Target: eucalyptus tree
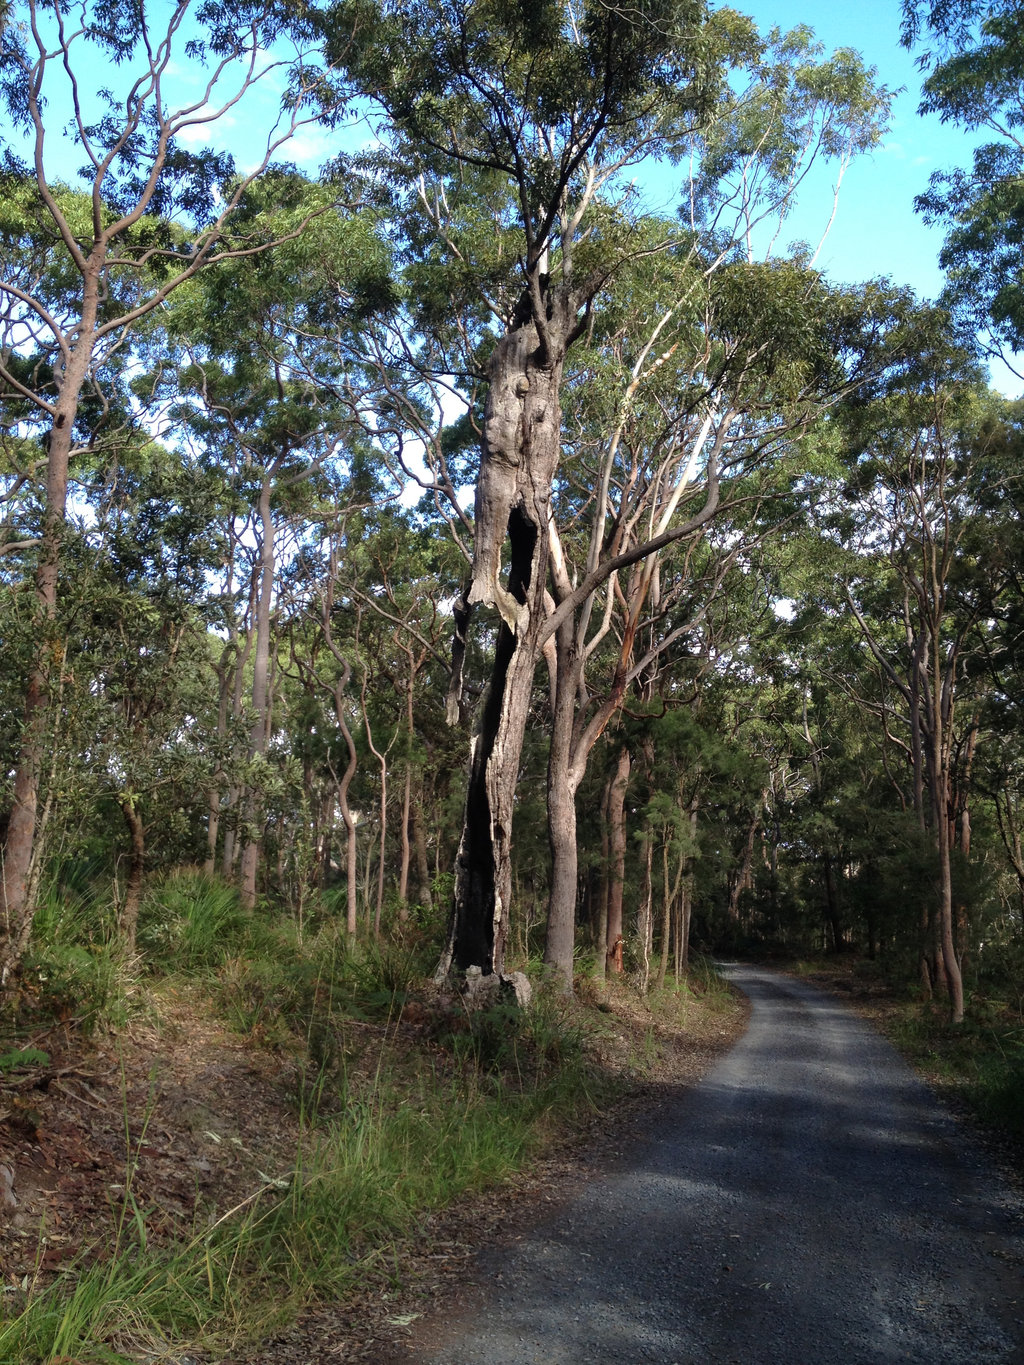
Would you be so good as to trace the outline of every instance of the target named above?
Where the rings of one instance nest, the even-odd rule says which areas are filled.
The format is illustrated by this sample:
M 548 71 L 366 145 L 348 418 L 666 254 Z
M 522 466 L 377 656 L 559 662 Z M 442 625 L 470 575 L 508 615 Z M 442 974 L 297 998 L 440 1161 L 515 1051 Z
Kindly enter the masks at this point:
M 46 716 L 69 476 L 77 456 L 95 439 L 107 408 L 106 381 L 137 325 L 197 273 L 218 260 L 259 255 L 273 244 L 260 223 L 229 240 L 232 221 L 247 190 L 300 124 L 309 119 L 324 87 L 322 66 L 307 57 L 313 35 L 294 7 L 269 0 L 231 4 L 178 2 L 169 6 L 89 0 L 69 6 L 58 0 L 25 0 L 11 7 L 0 38 L 0 92 L 8 120 L 3 146 L 4 197 L 23 205 L 22 233 L 5 232 L 0 274 L 0 384 L 25 403 L 37 442 L 45 479 L 34 574 L 39 643 L 26 683 L 21 741 L 4 856 L 2 891 L 5 942 L 0 950 L 0 981 L 7 981 L 32 910 L 27 898 Z M 191 150 L 189 140 L 229 112 L 258 83 L 268 84 L 283 75 L 285 99 L 265 138 L 254 141 L 254 169 L 238 175 L 230 157 L 204 146 Z M 173 75 L 179 57 L 199 79 L 181 98 Z M 268 61 L 267 52 L 292 37 L 295 59 Z M 33 253 L 40 242 L 46 243 L 45 270 L 37 270 Z M 69 150 L 82 168 L 67 176 Z
M 377 674 L 376 703 L 386 727 L 398 741 L 402 788 L 396 891 L 401 921 L 408 918 L 411 903 L 429 911 L 432 907 L 430 847 L 437 856 L 445 831 L 439 810 L 427 813 L 433 788 L 443 787 L 454 765 L 449 734 L 444 723 L 444 705 L 449 683 L 448 637 L 451 623 L 442 606 L 458 592 L 462 560 L 448 536 L 438 536 L 435 518 L 389 506 L 364 515 L 362 537 L 342 567 L 342 591 L 346 600 L 363 614 L 363 671 Z
M 989 349 L 1014 366 L 1014 353 L 1024 351 L 1024 290 L 1022 286 L 1021 221 L 1024 210 L 1024 63 L 1020 40 L 1021 12 L 1018 0 L 904 0 L 903 44 L 919 50 L 919 65 L 926 71 L 920 112 L 933 113 L 984 139 L 973 149 L 971 169 L 938 170 L 916 204 L 927 220 L 945 224 L 949 230 L 939 259 L 947 274 L 946 300 L 974 331 L 986 338 Z
M 280 244 L 254 261 L 223 260 L 177 294 L 150 349 L 155 351 L 150 402 L 162 401 L 164 419 L 202 449 L 205 463 L 221 467 L 232 483 L 247 534 L 233 537 L 239 550 L 246 539 L 254 546 L 248 578 L 251 613 L 248 632 L 250 685 L 248 761 L 250 776 L 241 814 L 240 886 L 244 904 L 255 902 L 260 836 L 259 785 L 269 741 L 269 673 L 273 650 L 272 615 L 286 531 L 300 545 L 311 521 L 335 515 L 335 496 L 342 482 L 329 476 L 349 463 L 362 428 L 355 416 L 367 399 L 349 373 L 353 339 L 367 313 L 389 301 L 388 257 L 370 213 L 339 209 L 336 188 L 329 194 L 289 169 L 274 169 L 238 203 L 235 229 L 263 221 Z M 176 362 L 170 365 L 160 345 L 169 346 Z M 306 225 L 300 237 L 291 236 L 296 224 Z
M 912 808 L 935 845 L 936 877 L 925 948 L 933 981 L 946 986 L 954 1023 L 963 1019 L 963 991 L 960 958 L 966 944 L 956 923 L 951 853 L 955 840 L 966 838 L 969 768 L 977 738 L 976 703 L 964 705 L 972 689 L 971 653 L 979 650 L 997 594 L 998 564 L 984 561 L 976 498 L 976 433 L 986 402 L 970 358 L 942 338 L 943 316 L 922 313 L 920 327 L 925 344 L 919 369 L 888 394 L 853 415 L 851 459 L 842 506 L 837 509 L 832 533 L 848 550 L 841 569 L 845 602 L 878 669 L 883 722 L 889 730 L 900 727 Z
M 64 666 L 78 700 L 76 712 L 64 711 L 68 769 L 81 771 L 95 821 L 114 806 L 122 816 L 128 846 L 117 922 L 126 949 L 133 952 L 145 870 L 154 862 L 165 867 L 193 861 L 203 815 L 201 795 L 208 774 L 213 713 L 207 580 L 220 551 L 214 513 L 219 492 L 216 482 L 193 468 L 183 468 L 179 456 L 150 439 L 123 453 L 117 468 L 97 471 L 86 490 L 91 515 L 83 519 L 77 553 L 69 559 L 63 597 L 75 615 Z
M 196 796 L 205 789 L 212 736 L 208 580 L 221 554 L 215 519 L 218 486 L 195 468 L 184 469 L 179 455 L 140 433 L 121 446 L 118 461 L 78 472 L 79 489 L 64 531 L 57 626 L 61 643 L 50 703 L 52 717 L 41 775 L 37 837 L 29 874 L 30 900 L 39 886 L 60 879 L 69 861 L 112 875 L 122 944 L 131 952 L 145 870 L 194 861 L 203 812 Z M 2 712 L 4 733 L 16 740 L 25 647 L 18 642 L 33 624 L 24 586 L 5 601 Z M 16 954 L 29 942 L 26 920 Z M 4 757 L 13 765 L 16 754 L 9 746 Z M 96 922 L 89 931 L 108 932 Z
M 622 702 L 627 687 L 656 672 L 658 657 L 700 623 L 735 564 L 754 552 L 758 538 L 775 530 L 766 506 L 789 490 L 809 458 L 799 438 L 821 413 L 888 364 L 893 354 L 881 343 L 892 302 L 882 290 L 831 290 L 817 274 L 794 261 L 730 262 L 701 280 L 687 252 L 676 275 L 671 253 L 646 263 L 626 318 L 612 314 L 611 346 L 592 373 L 598 416 L 587 414 L 586 386 L 578 381 L 573 387 L 573 421 L 584 430 L 566 442 L 575 459 L 563 461 L 565 481 L 574 486 L 571 507 L 564 509 L 559 489 L 550 522 L 552 603 L 540 642 L 555 642 L 556 678 L 549 784 L 549 812 L 554 865 L 546 961 L 567 978 L 571 969 L 576 879 L 574 799 L 593 745 Z M 615 643 L 610 666 L 601 678 L 596 650 L 610 637 Z M 728 528 L 708 554 L 707 529 L 715 518 Z M 634 320 L 652 312 L 657 322 L 639 327 Z
M 500 971 L 510 912 L 512 827 L 517 776 L 536 668 L 550 623 L 546 600 L 553 554 L 549 528 L 561 453 L 566 373 L 572 352 L 604 308 L 606 291 L 623 265 L 641 255 L 676 248 L 688 255 L 697 281 L 751 246 L 767 218 L 777 217 L 816 153 L 843 158 L 876 140 L 887 103 L 850 52 L 819 63 L 804 32 L 761 40 L 750 21 L 728 9 L 711 14 L 692 0 L 645 0 L 639 5 L 463 0 L 451 5 L 349 1 L 333 9 L 344 37 L 330 47 L 356 88 L 386 116 L 375 170 L 406 208 L 408 304 L 420 335 L 438 337 L 448 374 L 464 373 L 483 408 L 470 414 L 479 438 L 471 572 L 457 607 L 453 713 L 457 713 L 463 654 L 473 608 L 491 606 L 499 619 L 493 670 L 474 739 L 449 941 L 441 965 Z M 682 185 L 683 213 L 658 242 L 642 231 L 642 197 L 627 185 L 630 169 L 658 157 Z

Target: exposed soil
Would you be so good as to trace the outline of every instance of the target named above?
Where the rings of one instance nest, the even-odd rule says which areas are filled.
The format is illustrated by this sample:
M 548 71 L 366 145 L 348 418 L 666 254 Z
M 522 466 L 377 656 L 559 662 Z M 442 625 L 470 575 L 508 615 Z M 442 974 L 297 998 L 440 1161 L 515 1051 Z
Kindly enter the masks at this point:
M 86 1246 L 106 1255 L 136 1208 L 144 1213 L 150 1242 L 186 1236 L 250 1198 L 291 1166 L 300 1135 L 296 1056 L 237 1037 L 215 1019 L 201 997 L 163 992 L 152 1000 L 148 1019 L 92 1041 L 68 1026 L 53 1027 L 17 1044 L 42 1050 L 50 1059 L 0 1078 L 0 1282 L 8 1295 L 46 1282 Z M 430 1301 L 455 1291 L 477 1246 L 501 1230 L 507 1235 L 560 1199 L 593 1168 L 629 1146 L 658 1096 L 698 1080 L 744 1029 L 745 1007 L 690 1007 L 682 1027 L 659 1023 L 634 995 L 617 991 L 595 1060 L 630 1081 L 612 1114 L 594 1118 L 485 1200 L 427 1217 L 388 1267 L 369 1272 L 349 1300 L 313 1311 L 272 1343 L 230 1359 L 267 1365 L 380 1360 Z M 386 1026 L 354 1023 L 371 1047 Z M 424 1043 L 412 1010 L 405 1028 L 410 1046 Z
M 289 1062 L 231 1035 L 188 996 L 164 994 L 155 1004 L 159 1022 L 136 1023 L 102 1039 L 88 1039 L 69 1027 L 52 1028 L 18 1044 L 48 1053 L 49 1062 L 20 1069 L 0 1082 L 0 1164 L 4 1206 L 0 1220 L 0 1265 L 4 1287 L 24 1288 L 47 1277 L 84 1247 L 110 1248 L 121 1222 L 132 1217 L 132 1200 L 146 1215 L 148 1237 L 157 1241 L 187 1233 L 196 1222 L 221 1214 L 291 1162 L 298 1130 L 297 1112 L 288 1100 Z

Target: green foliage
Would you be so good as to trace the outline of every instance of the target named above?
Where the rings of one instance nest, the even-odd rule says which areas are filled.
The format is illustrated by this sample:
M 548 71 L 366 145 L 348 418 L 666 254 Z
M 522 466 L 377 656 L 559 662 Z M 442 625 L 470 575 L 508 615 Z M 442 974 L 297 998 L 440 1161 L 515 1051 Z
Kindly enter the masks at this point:
M 23 961 L 21 969 L 21 1010 L 25 1018 L 35 1016 L 48 1021 L 58 1020 L 72 1025 L 86 1035 L 98 1029 L 122 1026 L 140 1004 L 133 994 L 134 975 L 114 942 L 88 946 L 58 941 L 37 943 Z
M 967 1098 L 982 1120 L 994 1128 L 1011 1134 L 1019 1141 L 1024 1142 L 1024 1037 L 1019 1030 L 1017 1036 L 1006 1041 L 998 1055 L 990 1055 L 977 1060 L 973 1078 L 967 1082 L 965 1089 Z
M 1024 1022 L 1018 1009 L 1008 1005 L 1004 998 L 975 994 L 968 1000 L 964 1024 L 951 1028 L 942 1012 L 928 1004 L 905 1005 L 885 1025 L 894 1041 L 929 1077 L 961 1098 L 985 1124 L 1024 1143 Z
M 425 1213 L 488 1188 L 521 1167 L 555 1125 L 592 1108 L 600 1086 L 578 1059 L 580 1033 L 555 1002 L 542 1003 L 535 1020 L 523 1019 L 506 1061 L 512 1084 L 500 1085 L 476 1072 L 440 1072 L 432 1061 L 404 1055 L 384 1043 L 359 1080 L 347 1067 L 343 1048 L 320 1041 L 311 1051 L 312 1068 L 300 1098 L 312 1120 L 328 1085 L 339 1090 L 328 1118 L 307 1134 L 289 1170 L 269 1174 L 235 1208 L 182 1244 L 156 1251 L 146 1235 L 148 1214 L 133 1201 L 129 1182 L 119 1240 L 104 1259 L 85 1252 L 74 1273 L 27 1297 L 11 1296 L 0 1332 L 0 1359 L 35 1363 L 61 1356 L 110 1362 L 132 1359 L 150 1343 L 192 1343 L 216 1355 L 232 1344 L 257 1338 L 314 1301 L 338 1297 L 395 1256 L 404 1238 L 414 1234 Z M 314 1023 L 327 1029 L 338 1022 L 325 1012 Z
M 186 869 L 174 873 L 149 888 L 141 906 L 137 941 L 140 951 L 154 964 L 184 972 L 217 967 L 247 946 L 255 924 L 254 917 L 243 912 L 236 888 L 194 870 Z
M 916 201 L 926 221 L 946 223 L 949 230 L 939 260 L 948 273 L 945 297 L 971 331 L 987 331 L 997 349 L 1009 355 L 1024 348 L 1024 293 L 1021 268 L 1022 226 L 1024 222 L 1024 154 L 1018 132 L 1024 121 L 1024 103 L 1021 98 L 1024 65 L 1019 38 L 1020 9 L 1015 0 L 904 0 L 904 45 L 920 47 L 919 63 L 927 72 L 920 111 L 934 113 L 969 130 L 994 134 L 998 138 L 975 147 L 971 170 L 938 171 L 932 176 L 929 190 Z
M 29 1047 L 27 1048 L 12 1048 L 0 1054 L 0 1076 L 7 1075 L 18 1070 L 40 1065 L 45 1066 L 49 1064 L 50 1054 L 38 1048 Z
M 428 973 L 430 950 L 426 959 L 422 950 L 403 943 L 383 941 L 371 943 L 350 953 L 345 964 L 346 983 L 351 991 L 350 1006 L 376 1017 L 394 1017 L 401 1009 L 413 989 Z

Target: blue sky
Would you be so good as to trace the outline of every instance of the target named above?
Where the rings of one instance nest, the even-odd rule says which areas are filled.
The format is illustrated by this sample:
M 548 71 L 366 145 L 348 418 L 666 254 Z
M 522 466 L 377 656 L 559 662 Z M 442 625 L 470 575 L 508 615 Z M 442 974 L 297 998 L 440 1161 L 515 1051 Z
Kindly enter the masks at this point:
M 921 81 L 912 56 L 899 46 L 900 3 L 896 0 L 860 0 L 855 6 L 803 0 L 731 0 L 736 8 L 750 12 L 764 31 L 776 24 L 784 29 L 808 23 L 826 48 L 853 47 L 878 71 L 878 80 L 892 88 L 907 87 L 895 100 L 892 128 L 880 149 L 855 160 L 847 170 L 840 193 L 838 212 L 817 264 L 836 282 L 855 282 L 884 274 L 926 296 L 937 295 L 942 283 L 937 261 L 943 234 L 940 228 L 928 228 L 913 210 L 914 196 L 926 188 L 931 171 L 968 161 L 971 144 L 960 130 L 917 115 Z M 192 129 L 183 140 L 200 146 L 207 139 L 230 146 L 244 169 L 257 164 L 281 84 L 281 75 L 271 70 L 248 97 L 214 125 Z M 805 188 L 783 239 L 803 239 L 816 244 L 831 211 L 833 174 L 827 168 Z M 312 173 L 341 145 L 365 140 L 368 129 L 354 129 L 346 136 L 307 126 L 279 153 Z M 182 102 L 194 100 L 204 84 L 201 72 L 183 55 L 181 41 L 169 75 Z M 70 147 L 60 147 L 60 136 L 50 138 L 53 168 L 63 170 Z M 234 84 L 229 75 L 220 88 Z
M 833 4 L 801 0 L 731 0 L 735 7 L 751 13 L 763 31 L 776 24 L 785 30 L 806 22 L 827 48 L 854 47 L 878 73 L 878 80 L 892 88 L 907 87 L 895 100 L 892 128 L 880 149 L 859 158 L 848 168 L 841 190 L 837 215 L 817 264 L 836 282 L 853 282 L 884 274 L 926 296 L 934 296 L 942 286 L 937 260 L 943 234 L 940 228 L 928 228 L 913 210 L 913 197 L 925 189 L 932 170 L 967 162 L 972 144 L 961 131 L 917 114 L 921 80 L 912 55 L 899 46 L 900 0 L 858 0 L 857 4 Z M 207 137 L 231 146 L 241 164 L 258 162 L 266 112 L 275 104 L 281 78 L 271 71 L 245 101 L 209 129 L 195 129 L 185 139 L 200 145 Z M 827 170 L 805 189 L 784 238 L 800 238 L 816 243 L 831 210 L 833 175 Z M 282 154 L 313 173 L 338 145 L 338 136 L 311 126 L 300 131 Z M 203 87 L 199 71 L 179 52 L 171 69 L 181 97 L 187 102 Z M 344 142 L 363 140 L 367 130 L 354 130 Z
M 942 226 L 928 227 L 914 209 L 914 197 L 926 190 L 931 172 L 969 164 L 977 138 L 933 115 L 919 115 L 921 76 L 913 54 L 900 46 L 899 35 L 902 7 L 898 0 L 862 0 L 846 4 L 810 3 L 800 0 L 737 0 L 736 7 L 752 14 L 763 31 L 775 24 L 785 29 L 807 22 L 828 50 L 847 46 L 860 52 L 866 64 L 876 68 L 878 82 L 900 92 L 895 99 L 890 130 L 879 150 L 853 161 L 843 181 L 836 218 L 817 264 L 836 282 L 855 282 L 882 275 L 912 287 L 921 297 L 936 297 L 943 285 L 937 258 L 945 236 Z M 816 240 L 812 226 L 821 219 L 821 207 L 808 194 L 793 216 L 791 235 Z M 1000 362 L 991 365 L 991 383 L 1010 397 L 1024 392 L 1022 380 Z M 802 233 L 799 226 L 805 219 L 811 225 Z
M 860 52 L 866 64 L 877 68 L 877 81 L 894 89 L 906 87 L 895 99 L 891 129 L 878 151 L 855 160 L 843 181 L 837 217 L 818 263 L 834 280 L 851 282 L 885 274 L 930 298 L 939 293 L 942 281 L 937 259 L 944 235 L 941 228 L 928 228 L 914 210 L 913 199 L 926 188 L 931 171 L 968 162 L 973 144 L 960 129 L 918 114 L 921 76 L 912 55 L 899 45 L 901 6 L 897 0 L 860 0 L 855 4 L 806 3 L 799 0 L 758 0 L 736 7 L 747 9 L 764 29 L 776 24 L 785 29 L 808 22 L 828 50 L 848 46 Z M 808 204 L 800 212 L 812 212 Z
M 968 163 L 973 141 L 958 128 L 918 114 L 921 78 L 913 57 L 899 44 L 900 0 L 860 0 L 854 5 L 809 0 L 731 0 L 736 8 L 750 12 L 763 30 L 809 24 L 828 51 L 840 46 L 856 48 L 886 86 L 902 90 L 895 99 L 891 129 L 878 150 L 856 159 L 845 172 L 835 220 L 816 264 L 835 282 L 857 282 L 882 275 L 912 287 L 923 297 L 935 297 L 943 285 L 937 259 L 944 235 L 941 227 L 928 227 L 913 209 L 914 197 L 926 188 L 932 171 Z M 259 161 L 267 112 L 275 105 L 281 77 L 272 70 L 248 98 L 210 129 L 194 129 L 186 139 L 200 144 L 206 138 L 232 146 L 241 165 Z M 797 238 L 816 244 L 831 211 L 833 172 L 826 167 L 806 187 L 778 246 Z M 339 144 L 338 136 L 311 126 L 300 131 L 291 145 L 280 153 L 313 174 Z M 173 76 L 186 103 L 201 87 L 198 70 L 180 52 L 173 65 Z M 994 374 L 994 383 L 1018 393 L 1022 384 L 1004 371 Z M 360 142 L 368 136 L 365 127 L 352 130 L 342 142 Z M 67 155 L 66 145 L 53 147 L 58 165 Z

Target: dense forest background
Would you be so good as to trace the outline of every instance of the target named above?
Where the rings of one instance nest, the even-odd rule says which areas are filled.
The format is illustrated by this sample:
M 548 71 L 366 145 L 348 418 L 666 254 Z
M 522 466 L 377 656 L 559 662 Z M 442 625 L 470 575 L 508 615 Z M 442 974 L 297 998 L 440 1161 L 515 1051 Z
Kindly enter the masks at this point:
M 557 979 L 628 972 L 644 991 L 683 971 L 691 946 L 741 952 L 863 951 L 964 1013 L 964 980 L 1022 981 L 1024 894 L 1020 507 L 1024 408 L 987 387 L 984 360 L 1022 344 L 1019 62 L 1016 4 L 907 6 L 905 35 L 926 64 L 929 107 L 981 134 L 973 169 L 936 174 L 920 210 L 948 224 L 945 296 L 926 302 L 885 280 L 838 285 L 816 270 L 816 243 L 788 243 L 787 218 L 813 166 L 828 163 L 832 179 L 883 136 L 890 97 L 852 51 L 821 52 L 808 29 L 763 34 L 739 12 L 678 0 L 598 5 L 490 0 L 432 3 L 26 3 L 4 6 L 0 83 L 7 114 L 0 184 L 0 813 L 4 843 L 0 971 L 10 997 L 83 989 L 106 962 L 152 965 L 187 957 L 201 916 L 253 913 L 302 937 L 420 938 L 448 968 L 498 972 L 542 954 Z M 267 88 L 280 108 L 271 134 L 240 167 L 218 141 L 218 118 Z M 337 155 L 313 181 L 289 162 L 289 140 L 313 124 L 337 137 Z M 649 210 L 645 178 L 676 186 L 675 212 Z

